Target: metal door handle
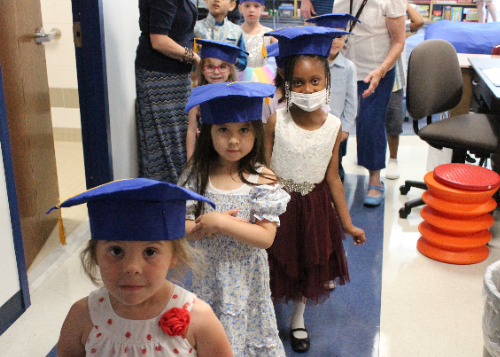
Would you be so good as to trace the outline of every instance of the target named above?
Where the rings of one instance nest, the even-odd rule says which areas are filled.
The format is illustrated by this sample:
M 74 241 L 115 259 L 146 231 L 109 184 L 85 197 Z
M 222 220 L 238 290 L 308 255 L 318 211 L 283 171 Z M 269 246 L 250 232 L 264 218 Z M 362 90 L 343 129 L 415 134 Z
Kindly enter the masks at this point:
M 45 42 L 49 42 L 53 40 L 58 39 L 61 37 L 61 32 L 59 29 L 55 28 L 51 29 L 51 33 L 45 33 L 44 29 L 42 28 L 38 28 L 36 33 L 35 34 L 35 39 L 36 43 L 41 44 Z

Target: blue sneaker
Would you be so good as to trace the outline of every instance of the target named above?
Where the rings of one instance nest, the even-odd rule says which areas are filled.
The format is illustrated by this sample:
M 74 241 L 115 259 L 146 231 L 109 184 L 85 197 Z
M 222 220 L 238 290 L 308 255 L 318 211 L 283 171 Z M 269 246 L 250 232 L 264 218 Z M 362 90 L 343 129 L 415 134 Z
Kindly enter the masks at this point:
M 368 188 L 368 190 L 373 189 L 377 190 L 381 192 L 381 195 L 376 197 L 365 196 L 364 203 L 364 205 L 370 207 L 374 207 L 378 206 L 382 203 L 384 199 L 385 189 L 384 183 L 382 181 L 382 187 L 371 185 Z

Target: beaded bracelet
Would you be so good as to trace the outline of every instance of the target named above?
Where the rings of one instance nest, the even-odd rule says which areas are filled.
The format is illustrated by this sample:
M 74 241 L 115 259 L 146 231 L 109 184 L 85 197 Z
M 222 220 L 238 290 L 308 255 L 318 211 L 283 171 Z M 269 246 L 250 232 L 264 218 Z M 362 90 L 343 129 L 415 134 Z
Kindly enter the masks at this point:
M 192 63 L 194 60 L 194 52 L 186 47 L 185 46 L 185 51 L 181 61 L 185 63 Z

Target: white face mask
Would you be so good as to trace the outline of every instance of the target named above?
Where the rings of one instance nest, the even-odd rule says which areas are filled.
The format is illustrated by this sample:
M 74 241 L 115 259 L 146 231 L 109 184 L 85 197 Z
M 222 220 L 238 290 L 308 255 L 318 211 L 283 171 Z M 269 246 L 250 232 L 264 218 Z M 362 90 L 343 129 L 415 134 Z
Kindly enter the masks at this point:
M 326 87 L 325 89 L 311 94 L 307 94 L 299 93 L 291 91 L 290 94 L 290 101 L 301 109 L 308 112 L 312 112 L 322 107 L 326 102 Z

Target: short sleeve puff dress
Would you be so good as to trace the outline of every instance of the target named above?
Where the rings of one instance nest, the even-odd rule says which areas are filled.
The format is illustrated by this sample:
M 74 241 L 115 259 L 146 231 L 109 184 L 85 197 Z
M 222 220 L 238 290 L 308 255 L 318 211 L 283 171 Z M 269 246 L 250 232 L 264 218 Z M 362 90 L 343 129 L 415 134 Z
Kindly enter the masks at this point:
M 223 325 L 230 342 L 235 357 L 251 356 L 268 357 L 286 356 L 278 332 L 273 304 L 271 300 L 269 282 L 269 268 L 266 250 L 257 248 L 240 242 L 229 236 L 218 234 L 213 237 L 204 239 L 196 242 L 196 248 L 203 252 L 206 262 L 198 275 L 194 277 L 192 289 L 197 295 L 211 306 Z M 217 189 L 209 182 L 205 196 L 216 204 L 216 211 L 221 212 L 238 207 L 238 216 L 253 223 L 257 220 L 264 220 L 279 223 L 279 215 L 284 212 L 290 197 L 280 186 L 263 185 L 257 186 L 243 184 L 239 189 L 228 191 Z M 188 201 L 186 219 L 195 220 L 196 201 Z M 259 175 L 250 175 L 248 182 L 256 183 Z M 204 212 L 207 213 L 214 210 L 208 205 L 204 205 Z M 192 184 L 188 182 L 186 188 L 196 191 Z

